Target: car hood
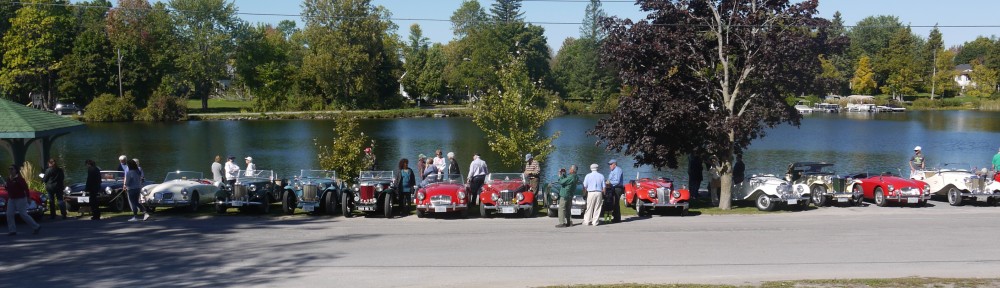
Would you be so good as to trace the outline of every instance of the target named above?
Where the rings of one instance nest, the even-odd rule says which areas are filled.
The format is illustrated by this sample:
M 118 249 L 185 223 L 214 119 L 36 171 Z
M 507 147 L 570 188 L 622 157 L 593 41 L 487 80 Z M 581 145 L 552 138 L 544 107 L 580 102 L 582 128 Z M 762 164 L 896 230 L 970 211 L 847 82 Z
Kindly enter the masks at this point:
M 425 193 L 427 197 L 438 195 L 443 195 L 456 196 L 459 191 L 465 191 L 465 186 L 461 184 L 451 183 L 433 183 L 423 188 L 421 191 Z
M 31 190 L 29 190 L 29 198 L 33 200 L 33 201 L 37 203 L 41 203 L 41 193 L 37 191 Z M 1 186 L 0 187 L 0 199 L 2 199 L 7 200 L 8 194 L 7 190 Z
M 100 190 L 103 191 L 110 186 L 112 189 L 119 189 L 123 186 L 122 182 L 102 181 L 101 184 Z M 74 184 L 67 186 L 71 192 L 80 192 L 84 191 L 86 186 L 85 183 L 74 183 Z M 150 182 L 147 182 L 143 184 L 150 183 Z
M 147 187 L 149 193 L 166 192 L 172 192 L 179 193 L 184 189 L 199 185 L 208 185 L 197 181 L 185 180 L 173 180 L 167 182 Z
M 496 182 L 488 183 L 485 188 L 492 190 L 498 191 L 507 190 L 512 190 L 510 191 L 516 190 L 523 186 L 523 182 L 519 181 L 498 181 Z
M 917 180 L 907 179 L 894 176 L 881 176 L 884 183 L 893 185 L 895 189 L 899 189 L 907 187 L 911 187 L 921 189 L 925 186 L 925 182 Z
M 674 189 L 674 184 L 671 182 L 659 180 L 649 179 L 640 179 L 635 183 L 642 189 L 650 189 L 665 188 Z

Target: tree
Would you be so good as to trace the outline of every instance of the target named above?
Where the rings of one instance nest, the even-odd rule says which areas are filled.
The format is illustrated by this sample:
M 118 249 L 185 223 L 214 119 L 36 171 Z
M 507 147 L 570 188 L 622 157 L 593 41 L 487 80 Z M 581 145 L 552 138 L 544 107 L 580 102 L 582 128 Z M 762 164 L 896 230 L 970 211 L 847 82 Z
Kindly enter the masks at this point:
M 16 12 L 21 6 L 20 2 L 4 1 L 0 3 L 0 38 L 3 38 L 3 36 L 10 27 L 10 20 L 16 16 Z
M 500 88 L 488 92 L 485 97 L 474 105 L 473 109 L 481 112 L 473 114 L 473 120 L 476 125 L 485 132 L 489 147 L 499 155 L 501 163 L 508 167 L 517 167 L 525 153 L 532 153 L 538 159 L 542 159 L 553 150 L 552 141 L 558 137 L 558 132 L 554 135 L 547 137 L 540 135 L 541 128 L 549 120 L 555 116 L 553 109 L 545 107 L 545 97 L 551 93 L 537 86 L 529 78 L 525 61 L 518 56 L 508 56 L 508 61 L 497 73 L 500 80 Z
M 855 94 L 870 95 L 876 91 L 877 85 L 874 78 L 874 72 L 871 63 L 871 58 L 867 56 L 862 56 L 857 63 L 853 78 L 851 80 L 851 86 L 852 90 Z
M 456 10 L 450 18 L 452 25 L 453 32 L 458 39 L 464 38 L 472 30 L 484 26 L 489 19 L 489 17 L 478 1 L 474 0 L 464 0 L 461 5 L 460 8 Z
M 233 3 L 225 0 L 170 0 L 170 7 L 176 10 L 173 14 L 179 38 L 179 47 L 187 53 L 180 53 L 176 61 L 181 73 L 193 89 L 193 97 L 202 101 L 202 109 L 208 109 L 208 97 L 215 90 L 217 83 L 220 79 L 232 79 L 226 69 L 230 59 L 228 53 L 234 49 L 233 40 L 233 33 L 240 20 L 236 16 L 237 8 Z
M 302 72 L 303 81 L 307 82 L 311 89 L 305 92 L 321 95 L 328 104 L 338 108 L 385 108 L 398 107 L 402 101 L 398 91 L 402 65 L 398 51 L 402 49 L 400 41 L 395 33 L 397 26 L 388 19 L 392 16 L 384 7 L 372 5 L 370 0 L 306 0 L 303 4 L 306 25 L 303 35 L 308 49 L 303 57 Z
M 733 155 L 744 151 L 754 139 L 765 136 L 766 128 L 785 123 L 797 125 L 801 116 L 785 100 L 785 95 L 801 93 L 799 83 L 812 81 L 814 75 L 800 72 L 818 64 L 816 51 L 819 44 L 806 26 L 814 28 L 817 0 L 791 3 L 787 0 L 718 1 L 708 0 L 689 0 L 667 1 L 638 0 L 641 10 L 649 13 L 646 19 L 636 22 L 612 18 L 604 22 L 609 34 L 602 51 L 604 61 L 616 63 L 624 86 L 619 106 L 612 116 L 599 121 L 592 133 L 598 137 L 608 150 L 622 152 L 633 157 L 638 165 L 677 168 L 679 155 L 698 152 L 703 159 L 719 158 L 713 169 L 721 175 L 721 209 L 730 209 Z
M 966 42 L 960 46 L 959 51 L 954 60 L 954 64 L 970 64 L 973 60 L 977 59 L 982 62 L 986 60 L 987 55 L 995 44 L 993 39 L 981 36 L 972 41 Z
M 374 147 L 375 142 L 370 137 L 360 130 L 357 118 L 346 116 L 342 112 L 334 121 L 334 127 L 332 131 L 332 141 L 329 146 L 321 144 L 318 140 L 313 144 L 319 149 L 317 156 L 321 169 L 335 171 L 350 184 L 354 184 L 354 175 L 358 175 L 364 168 L 364 162 L 363 149 L 366 147 Z
M 418 82 L 422 76 L 427 59 L 429 47 L 429 39 L 423 36 L 422 30 L 419 25 L 415 23 L 410 26 L 409 43 L 404 50 L 404 55 L 405 61 L 402 68 L 407 72 L 400 81 L 406 91 L 412 99 L 423 98 L 425 94 Z
M 931 92 L 930 98 L 933 100 L 935 96 L 938 92 L 945 93 L 937 88 L 944 88 L 938 85 L 941 78 L 936 75 L 939 73 L 953 75 L 953 73 L 947 73 L 954 70 L 951 66 L 940 70 L 938 58 L 944 56 L 944 45 L 942 40 L 942 36 L 936 24 L 929 34 L 925 47 L 924 57 L 926 57 L 923 61 L 929 65 L 925 75 L 929 75 L 928 79 L 930 79 L 927 84 L 929 86 L 926 90 Z M 950 63 L 952 59 L 948 58 L 948 62 Z M 954 81 L 946 81 L 950 83 Z M 947 83 L 939 83 L 943 85 Z
M 0 69 L 0 87 L 9 93 L 14 100 L 23 101 L 29 92 L 41 92 L 47 105 L 54 104 L 56 95 L 54 95 L 56 74 L 62 66 L 61 58 L 71 50 L 73 26 L 71 14 L 67 7 L 69 3 L 63 0 L 31 0 L 23 2 L 23 7 L 17 10 L 15 17 L 10 20 L 10 26 L 3 38 L 2 47 L 2 69 Z
M 245 87 L 252 92 L 252 101 L 251 110 L 259 112 L 272 111 L 286 107 L 285 103 L 294 85 L 294 78 L 296 67 L 292 62 L 292 51 L 296 48 L 288 41 L 287 31 L 263 24 L 255 26 L 241 24 L 236 30 L 236 49 L 234 59 L 234 69 L 237 83 Z
M 954 80 L 957 73 L 952 62 L 955 54 L 955 52 L 951 50 L 941 50 L 936 53 L 935 66 L 935 71 L 932 76 L 932 86 L 931 91 L 935 91 L 930 95 L 933 100 L 935 95 L 939 95 L 943 97 L 953 96 L 957 94 L 957 84 Z
M 620 85 L 612 68 L 601 64 L 600 53 L 600 44 L 592 38 L 584 38 L 578 39 L 568 38 L 564 43 L 553 61 L 552 67 L 552 73 L 555 80 L 565 93 L 560 96 L 571 98 L 592 100 L 592 112 L 606 112 L 608 108 L 605 102 L 613 94 L 618 93 Z
M 63 67 L 59 72 L 58 89 L 62 98 L 83 105 L 90 102 L 99 95 L 117 92 L 117 85 L 111 80 L 116 76 L 114 51 L 106 31 L 105 16 L 111 7 L 111 3 L 105 0 L 98 0 L 91 2 L 83 2 L 79 3 L 88 8 L 77 8 L 75 17 L 80 31 L 73 43 L 73 47 L 70 53 L 63 58 Z M 100 9 L 94 7 L 107 7 Z
M 493 16 L 493 20 L 498 23 L 506 23 L 523 22 L 523 13 L 520 9 L 522 5 L 522 0 L 497 0 L 492 6 L 490 10 Z
M 417 84 L 427 99 L 433 99 L 442 100 L 452 92 L 448 88 L 446 80 L 443 72 L 447 65 L 447 59 L 445 55 L 444 48 L 440 43 L 435 43 L 427 52 L 427 59 L 421 72 Z
M 116 58 L 120 57 L 121 61 L 115 72 L 114 84 L 120 97 L 126 92 L 131 92 L 137 102 L 144 103 L 160 85 L 164 76 L 176 74 L 177 68 L 175 60 L 178 53 L 176 32 L 172 17 L 167 11 L 167 5 L 161 2 L 152 5 L 146 0 L 119 0 L 117 5 L 108 12 L 106 30 L 113 47 Z
M 972 88 L 968 92 L 968 96 L 979 97 L 987 97 L 991 96 L 997 92 L 998 78 L 998 71 L 985 66 L 979 59 L 972 59 L 972 71 L 969 76 L 971 80 L 975 83 Z
M 852 59 L 860 59 L 861 56 L 866 55 L 870 57 L 875 57 L 884 47 L 888 46 L 889 42 L 898 31 L 904 28 L 897 16 L 879 15 L 866 17 L 857 23 L 848 33 L 850 40 L 850 51 L 852 55 Z
M 828 95 L 836 94 L 843 81 L 843 76 L 832 60 L 827 58 L 821 54 L 818 57 L 822 71 L 817 77 L 818 83 L 824 93 Z
M 600 0 L 590 0 L 590 1 L 585 10 L 585 15 L 580 30 L 580 34 L 582 39 L 594 39 L 599 44 L 606 36 L 605 31 L 601 29 L 600 24 L 601 19 L 605 18 L 608 16 L 602 8 L 602 4 Z
M 919 51 L 918 46 L 912 40 L 912 34 L 909 27 L 898 30 L 889 43 L 889 46 L 880 51 L 881 64 L 876 67 L 877 72 L 888 77 L 881 89 L 882 93 L 890 94 L 894 97 L 901 95 L 912 95 L 916 93 L 916 89 L 920 84 L 922 77 L 920 61 L 920 57 L 914 52 Z

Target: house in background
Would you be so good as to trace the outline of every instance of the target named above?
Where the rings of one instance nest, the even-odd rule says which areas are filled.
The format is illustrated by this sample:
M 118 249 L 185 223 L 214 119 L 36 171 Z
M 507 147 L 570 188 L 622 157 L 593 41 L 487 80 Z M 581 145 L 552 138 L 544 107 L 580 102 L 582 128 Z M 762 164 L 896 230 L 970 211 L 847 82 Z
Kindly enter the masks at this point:
M 970 77 L 970 73 L 972 72 L 972 66 L 969 64 L 960 64 L 955 67 L 956 75 L 954 79 L 957 84 L 961 88 L 960 95 L 964 95 L 967 87 L 975 87 L 975 84 Z

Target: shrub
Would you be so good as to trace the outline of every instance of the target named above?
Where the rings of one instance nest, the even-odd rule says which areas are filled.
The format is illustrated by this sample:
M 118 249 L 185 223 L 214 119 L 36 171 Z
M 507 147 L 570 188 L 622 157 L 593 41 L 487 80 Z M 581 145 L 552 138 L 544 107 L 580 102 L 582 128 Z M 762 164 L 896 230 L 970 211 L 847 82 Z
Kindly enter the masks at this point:
M 186 118 L 187 114 L 186 100 L 179 97 L 171 96 L 162 89 L 157 89 L 149 100 L 147 107 L 141 110 L 137 118 L 144 121 L 177 121 Z
M 129 92 L 123 98 L 112 94 L 103 94 L 94 99 L 86 108 L 84 117 L 87 121 L 100 122 L 109 122 L 130 121 L 134 119 L 137 111 L 133 98 Z
M 342 111 L 340 115 L 334 119 L 334 127 L 332 131 L 332 140 L 329 145 L 324 145 L 320 140 L 314 139 L 314 143 L 318 151 L 317 158 L 322 169 L 337 171 L 338 175 L 358 175 L 365 165 L 363 151 L 365 147 L 375 147 L 375 141 L 361 131 L 359 126 L 359 122 L 356 118 L 348 116 Z M 346 181 L 350 184 L 354 184 L 352 176 L 348 176 Z

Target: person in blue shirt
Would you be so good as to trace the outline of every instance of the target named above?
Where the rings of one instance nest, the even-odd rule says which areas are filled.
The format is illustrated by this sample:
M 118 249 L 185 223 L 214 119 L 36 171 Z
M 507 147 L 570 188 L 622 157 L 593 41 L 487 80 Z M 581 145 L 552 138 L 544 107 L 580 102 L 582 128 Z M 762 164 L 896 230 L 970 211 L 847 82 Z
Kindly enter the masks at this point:
M 408 207 L 412 200 L 412 196 L 414 192 L 414 188 L 416 175 L 414 173 L 408 166 L 408 159 L 402 158 L 398 164 L 399 173 L 396 177 L 395 182 L 398 186 L 398 193 L 395 194 L 397 203 L 400 203 Z M 400 209 L 401 216 L 405 216 L 409 213 L 408 209 Z
M 608 180 L 610 187 L 608 191 L 613 199 L 610 203 L 613 207 L 609 207 L 612 213 L 612 223 L 617 223 L 621 222 L 620 203 L 620 199 L 624 191 L 624 186 L 623 172 L 621 168 L 617 166 L 617 161 L 614 159 L 610 159 L 608 163 L 610 170 L 608 176 Z

